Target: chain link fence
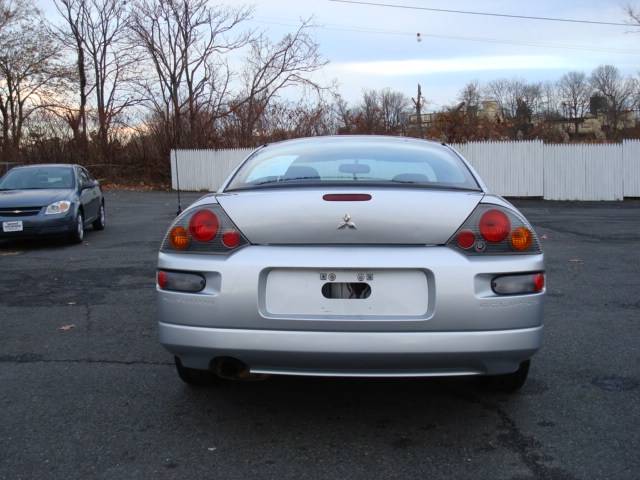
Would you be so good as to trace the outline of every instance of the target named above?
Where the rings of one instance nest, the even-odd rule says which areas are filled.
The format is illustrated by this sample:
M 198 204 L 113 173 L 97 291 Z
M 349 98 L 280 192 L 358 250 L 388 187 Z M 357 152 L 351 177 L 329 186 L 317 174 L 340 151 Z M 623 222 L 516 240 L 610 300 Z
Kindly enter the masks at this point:
M 88 169 L 92 176 L 104 184 L 128 184 L 145 182 L 152 185 L 158 185 L 162 182 L 156 180 L 159 176 L 156 170 L 153 166 L 129 164 L 117 163 L 93 163 L 82 165 Z M 0 161 L 0 178 L 14 167 L 32 164 L 29 162 Z

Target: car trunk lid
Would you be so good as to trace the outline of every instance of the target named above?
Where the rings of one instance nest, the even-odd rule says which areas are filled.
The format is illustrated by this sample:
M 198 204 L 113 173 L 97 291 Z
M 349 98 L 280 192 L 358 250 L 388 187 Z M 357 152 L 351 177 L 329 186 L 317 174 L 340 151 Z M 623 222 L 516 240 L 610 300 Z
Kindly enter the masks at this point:
M 216 197 L 222 207 L 252 244 L 357 244 L 444 245 L 474 209 L 483 197 L 482 192 L 425 189 L 421 188 L 360 188 L 351 189 L 303 188 L 277 188 L 220 194 Z M 326 194 L 358 194 L 355 201 L 325 200 Z

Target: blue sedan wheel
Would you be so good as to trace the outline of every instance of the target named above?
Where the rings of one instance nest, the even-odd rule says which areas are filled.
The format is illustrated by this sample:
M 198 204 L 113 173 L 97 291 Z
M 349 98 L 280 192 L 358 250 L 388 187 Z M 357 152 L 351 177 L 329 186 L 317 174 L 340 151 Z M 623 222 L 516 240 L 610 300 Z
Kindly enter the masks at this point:
M 74 243 L 81 243 L 84 238 L 84 218 L 82 212 L 78 212 L 75 222 L 75 228 L 71 235 L 71 241 Z
M 104 229 L 106 225 L 106 219 L 105 208 L 104 204 L 101 204 L 97 219 L 92 223 L 93 229 L 96 230 L 104 230 Z

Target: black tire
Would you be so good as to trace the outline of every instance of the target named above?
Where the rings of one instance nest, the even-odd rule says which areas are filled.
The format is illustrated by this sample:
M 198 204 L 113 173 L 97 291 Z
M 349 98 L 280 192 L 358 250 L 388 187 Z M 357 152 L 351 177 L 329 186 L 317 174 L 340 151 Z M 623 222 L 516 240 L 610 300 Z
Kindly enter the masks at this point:
M 517 371 L 509 374 L 490 376 L 486 377 L 485 386 L 491 391 L 503 393 L 514 393 L 520 390 L 526 382 L 530 366 L 530 360 L 527 360 L 521 363 Z
M 78 212 L 74 220 L 74 230 L 70 233 L 69 238 L 72 243 L 82 243 L 84 239 L 84 217 L 82 211 L 78 211 Z
M 106 223 L 106 219 L 104 202 L 103 204 L 102 202 L 99 210 L 97 219 L 92 223 L 93 229 L 99 231 L 104 230 Z
M 175 357 L 175 364 L 178 375 L 182 381 L 191 386 L 201 387 L 210 386 L 218 383 L 218 377 L 212 372 L 208 370 L 202 370 L 189 368 L 183 366 L 181 360 L 177 357 Z

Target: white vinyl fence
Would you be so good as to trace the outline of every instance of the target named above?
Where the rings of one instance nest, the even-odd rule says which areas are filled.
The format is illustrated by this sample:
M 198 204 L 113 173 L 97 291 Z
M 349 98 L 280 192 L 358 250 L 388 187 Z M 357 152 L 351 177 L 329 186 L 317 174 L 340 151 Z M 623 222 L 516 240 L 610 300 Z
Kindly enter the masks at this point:
M 623 193 L 625 197 L 640 197 L 640 140 L 626 140 L 623 144 L 622 154 L 623 162 Z
M 216 191 L 228 176 L 254 149 L 247 148 L 245 149 L 201 150 L 172 150 L 171 155 L 171 167 L 172 189 L 178 189 L 178 183 L 181 190 L 190 191 Z
M 539 141 L 503 142 L 476 142 L 452 145 L 471 163 L 492 191 L 501 195 L 519 197 L 541 197 L 552 200 L 621 200 L 625 197 L 640 197 L 640 140 L 627 140 L 618 144 L 545 144 Z M 223 150 L 173 150 L 171 157 L 172 186 L 175 190 L 179 184 L 181 189 L 189 191 L 216 191 L 229 174 L 254 149 L 227 149 Z
M 534 196 L 542 197 L 544 193 L 544 176 L 543 153 L 544 143 L 537 141 L 524 141 L 520 142 L 476 142 L 450 145 L 460 152 L 474 167 L 491 191 L 505 196 L 524 197 Z

